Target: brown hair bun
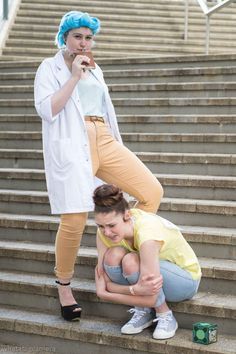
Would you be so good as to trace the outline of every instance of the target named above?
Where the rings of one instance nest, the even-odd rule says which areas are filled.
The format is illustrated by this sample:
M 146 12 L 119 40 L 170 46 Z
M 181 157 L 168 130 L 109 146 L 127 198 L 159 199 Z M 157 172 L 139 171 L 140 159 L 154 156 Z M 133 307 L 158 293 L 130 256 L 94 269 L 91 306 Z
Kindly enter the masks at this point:
M 105 212 L 103 213 L 115 211 L 124 213 L 126 209 L 130 209 L 127 202 L 123 196 L 123 193 L 121 189 L 116 186 L 112 184 L 103 184 L 95 189 L 93 196 L 93 198 L 95 205 L 95 212 Z

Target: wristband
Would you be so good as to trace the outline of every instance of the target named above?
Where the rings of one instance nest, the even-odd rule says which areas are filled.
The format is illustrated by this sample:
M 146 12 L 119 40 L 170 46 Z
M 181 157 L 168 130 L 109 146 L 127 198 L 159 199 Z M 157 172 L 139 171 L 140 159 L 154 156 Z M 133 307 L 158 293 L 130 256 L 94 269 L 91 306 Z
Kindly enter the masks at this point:
M 132 295 L 136 295 L 135 294 L 133 287 L 134 286 L 129 286 L 129 290 Z

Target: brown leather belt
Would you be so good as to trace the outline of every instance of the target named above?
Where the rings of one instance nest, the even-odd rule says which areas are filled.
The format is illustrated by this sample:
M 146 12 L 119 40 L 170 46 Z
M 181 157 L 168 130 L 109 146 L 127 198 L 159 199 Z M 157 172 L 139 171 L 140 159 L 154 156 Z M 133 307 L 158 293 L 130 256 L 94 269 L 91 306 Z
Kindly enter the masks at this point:
M 99 121 L 104 123 L 104 119 L 103 117 L 95 116 L 85 116 L 84 119 L 86 121 L 94 122 L 95 121 Z

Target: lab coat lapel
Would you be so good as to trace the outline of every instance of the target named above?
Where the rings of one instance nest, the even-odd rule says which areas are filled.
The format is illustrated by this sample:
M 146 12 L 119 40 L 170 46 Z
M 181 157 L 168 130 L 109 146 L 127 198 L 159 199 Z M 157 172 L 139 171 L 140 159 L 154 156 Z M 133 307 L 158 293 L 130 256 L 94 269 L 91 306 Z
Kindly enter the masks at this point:
M 70 75 L 69 69 L 67 67 L 64 61 L 64 59 L 61 51 L 59 51 L 55 56 L 56 75 L 56 76 L 61 86 L 63 86 L 68 79 L 69 79 Z

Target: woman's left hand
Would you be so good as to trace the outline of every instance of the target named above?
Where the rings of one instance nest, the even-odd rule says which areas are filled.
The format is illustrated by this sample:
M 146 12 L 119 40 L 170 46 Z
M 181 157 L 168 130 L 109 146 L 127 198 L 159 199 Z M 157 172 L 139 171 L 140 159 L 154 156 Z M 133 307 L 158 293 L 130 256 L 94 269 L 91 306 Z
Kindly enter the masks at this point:
M 157 276 L 153 274 L 148 274 L 150 275 L 145 275 L 140 277 L 138 281 L 133 287 L 136 295 L 154 295 L 158 293 L 158 292 L 161 288 L 163 283 L 163 279 L 161 275 Z

